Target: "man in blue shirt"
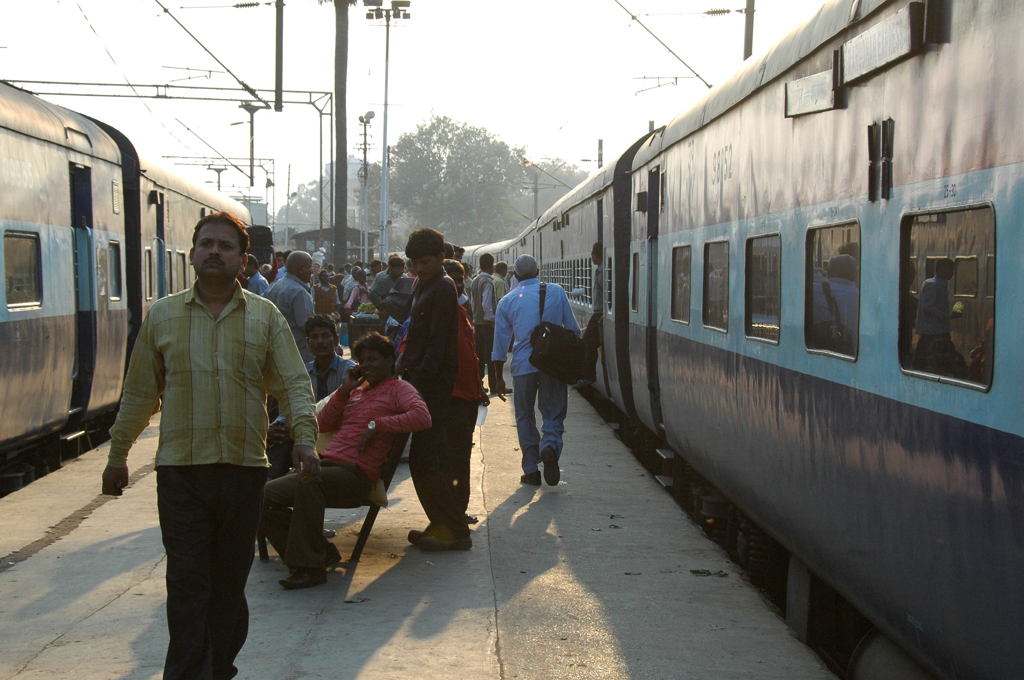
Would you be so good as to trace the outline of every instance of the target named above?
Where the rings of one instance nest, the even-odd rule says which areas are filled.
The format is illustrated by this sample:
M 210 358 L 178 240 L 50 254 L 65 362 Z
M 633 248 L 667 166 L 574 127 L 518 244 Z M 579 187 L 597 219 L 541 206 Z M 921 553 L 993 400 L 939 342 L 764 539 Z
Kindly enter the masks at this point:
M 280 275 L 264 296 L 276 305 L 288 322 L 300 354 L 305 364 L 315 358 L 308 346 L 304 329 L 305 323 L 315 313 L 310 283 L 313 262 L 311 256 L 303 251 L 291 251 L 286 261 L 286 274 L 282 277 Z
M 247 261 L 245 273 L 248 278 L 248 282 L 246 288 L 249 291 L 258 295 L 263 296 L 269 288 L 270 284 L 264 276 L 259 272 L 259 263 L 257 259 L 254 255 L 250 254 L 247 257 Z
M 541 474 L 537 467 L 542 462 L 544 466 L 544 480 L 550 485 L 556 485 L 560 479 L 559 460 L 563 444 L 564 421 L 567 410 L 567 386 L 555 378 L 540 371 L 530 363 L 532 348 L 530 341 L 531 333 L 542 320 L 562 326 L 579 335 L 580 330 L 563 289 L 558 284 L 546 284 L 543 320 L 540 313 L 540 284 L 536 259 L 529 255 L 522 255 L 515 261 L 515 274 L 519 284 L 498 302 L 495 318 L 495 331 L 492 355 L 497 395 L 506 393 L 503 370 L 510 341 L 514 338 L 511 366 L 514 387 L 513 396 L 518 436 L 522 458 L 522 484 L 540 485 Z M 543 419 L 542 436 L 537 431 L 535 410 L 538 406 Z

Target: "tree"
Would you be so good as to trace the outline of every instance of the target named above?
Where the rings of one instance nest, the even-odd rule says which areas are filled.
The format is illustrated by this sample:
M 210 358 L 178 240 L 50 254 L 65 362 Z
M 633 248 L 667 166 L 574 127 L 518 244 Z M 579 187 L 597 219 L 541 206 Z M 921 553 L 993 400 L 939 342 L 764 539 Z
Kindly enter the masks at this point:
M 416 132 L 402 135 L 391 149 L 391 199 L 403 212 L 406 218 L 417 226 L 439 228 L 451 242 L 466 245 L 494 240 L 505 236 L 524 224 L 524 219 L 513 207 L 514 200 L 521 196 L 526 175 L 521 160 L 524 150 L 510 147 L 492 136 L 487 130 L 456 121 L 448 117 L 436 117 L 417 127 Z

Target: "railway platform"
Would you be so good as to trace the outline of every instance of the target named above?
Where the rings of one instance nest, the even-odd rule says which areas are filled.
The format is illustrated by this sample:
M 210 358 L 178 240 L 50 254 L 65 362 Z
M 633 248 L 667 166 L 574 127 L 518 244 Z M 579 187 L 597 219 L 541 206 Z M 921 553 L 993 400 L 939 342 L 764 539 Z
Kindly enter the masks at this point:
M 739 680 L 825 680 L 834 677 L 814 654 L 798 641 L 716 544 L 711 543 L 660 488 L 583 398 L 571 391 L 559 486 L 522 487 L 511 402 L 493 401 L 486 425 L 476 430 L 470 512 L 478 516 L 469 552 L 424 553 L 406 543 L 407 530 L 426 525 L 405 465 L 401 465 L 390 492 L 390 508 L 381 511 L 360 562 L 353 569 L 332 571 L 325 586 L 286 592 L 277 583 L 287 572 L 272 552 L 270 562 L 254 562 L 247 589 L 250 611 L 249 638 L 237 661 L 241 678 L 423 679 L 459 677 L 468 680 L 557 678 Z M 166 643 L 164 559 L 157 519 L 152 463 L 157 441 L 156 417 L 128 458 L 134 481 L 119 499 L 99 495 L 105 445 L 0 501 L 0 678 L 23 680 L 47 678 L 160 678 Z M 347 557 L 366 510 L 327 510 L 326 526 L 336 531 L 335 543 Z

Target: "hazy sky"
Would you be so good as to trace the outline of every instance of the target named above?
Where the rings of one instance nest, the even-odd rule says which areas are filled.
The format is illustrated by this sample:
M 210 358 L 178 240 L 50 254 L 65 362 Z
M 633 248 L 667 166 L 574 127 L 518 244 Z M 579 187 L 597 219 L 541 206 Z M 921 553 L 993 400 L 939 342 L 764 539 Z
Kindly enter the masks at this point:
M 707 90 L 696 78 L 637 93 L 658 83 L 640 78 L 692 75 L 613 0 L 412 0 L 409 19 L 391 25 L 389 142 L 437 114 L 482 127 L 513 146 L 526 146 L 528 158 L 561 158 L 589 170 L 595 168 L 597 140 L 603 138 L 606 163 L 647 130 L 649 119 L 661 126 L 699 100 Z M 0 79 L 163 84 L 189 75 L 170 66 L 222 70 L 153 0 L 35 0 L 5 4 L 0 31 Z M 248 156 L 248 125 L 231 125 L 249 118 L 236 104 L 74 97 L 47 97 L 57 103 L 104 120 L 128 134 L 148 157 L 212 154 L 179 120 L 226 156 Z M 742 9 L 745 0 L 619 0 L 713 86 L 725 80 L 742 62 L 744 15 L 705 16 L 704 9 Z M 240 78 L 255 88 L 274 88 L 274 2 L 247 9 L 231 8 L 236 0 L 161 0 L 164 5 Z M 285 9 L 285 89 L 332 91 L 333 87 L 334 8 L 311 0 L 290 0 Z M 358 156 L 359 115 L 371 109 L 377 114 L 370 128 L 370 157 L 380 162 L 384 67 L 384 21 L 367 21 L 361 2 L 350 10 L 349 107 L 349 152 Z M 294 186 L 317 177 L 317 114 L 311 106 L 291 105 L 283 111 L 256 114 L 256 156 L 276 159 L 277 202 L 283 202 L 289 164 Z M 815 14 L 824 0 L 757 0 L 754 52 L 759 53 Z M 230 75 L 214 73 L 212 79 L 194 79 L 179 84 L 236 86 Z M 179 172 L 197 181 L 214 181 L 214 173 L 199 167 L 177 167 Z M 224 185 L 247 185 L 242 175 L 225 171 Z M 329 132 L 324 120 L 325 150 Z M 257 170 L 257 187 L 265 183 Z

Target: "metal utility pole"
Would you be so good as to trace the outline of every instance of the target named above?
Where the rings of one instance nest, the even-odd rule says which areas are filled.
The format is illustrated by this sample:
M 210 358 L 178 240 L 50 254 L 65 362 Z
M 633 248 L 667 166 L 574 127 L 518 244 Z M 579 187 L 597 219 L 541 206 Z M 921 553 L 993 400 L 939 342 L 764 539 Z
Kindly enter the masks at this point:
M 744 59 L 748 58 L 752 55 L 755 4 L 755 0 L 746 0 L 745 19 Z
M 253 188 L 254 184 L 254 121 L 255 113 L 264 109 L 267 107 L 255 105 L 250 102 L 242 102 L 239 107 L 246 111 L 249 115 L 249 186 Z
M 389 61 L 390 39 L 390 22 L 392 18 L 399 19 L 411 17 L 407 9 L 410 4 L 409 0 L 391 0 L 391 8 L 382 8 L 383 0 L 363 0 L 363 4 L 368 8 L 366 19 L 385 19 L 385 74 L 384 105 L 382 129 L 382 140 L 383 154 L 382 159 L 380 229 L 379 239 L 380 259 L 386 260 L 389 245 L 389 229 L 390 225 L 389 212 L 389 152 L 387 132 L 389 98 Z
M 284 233 L 284 251 L 289 249 L 288 243 L 289 235 L 290 217 L 291 189 L 291 165 L 289 163 L 287 171 L 286 199 Z
M 283 36 L 284 4 L 283 0 L 276 0 L 276 49 L 275 72 L 275 99 L 274 110 L 280 113 L 283 109 Z
M 368 203 L 368 126 L 375 115 L 374 111 L 368 111 L 358 119 L 363 127 L 363 138 L 362 149 L 363 155 L 362 166 L 359 172 L 359 177 L 361 181 L 361 223 L 360 254 L 363 262 L 369 261 L 369 249 L 368 240 L 369 226 Z

